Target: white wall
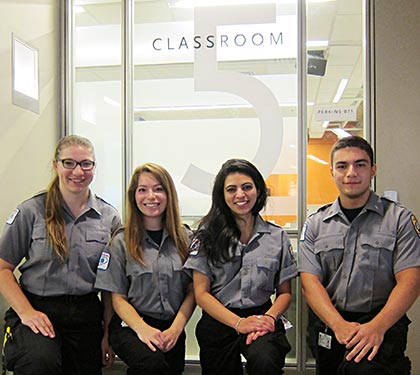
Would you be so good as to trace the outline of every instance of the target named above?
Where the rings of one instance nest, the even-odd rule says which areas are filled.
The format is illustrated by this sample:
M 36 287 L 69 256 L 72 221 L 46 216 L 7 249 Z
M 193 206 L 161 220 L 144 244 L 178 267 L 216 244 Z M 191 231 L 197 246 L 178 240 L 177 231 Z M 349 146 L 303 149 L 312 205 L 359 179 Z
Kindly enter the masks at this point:
M 60 2 L 55 0 L 2 1 L 0 3 L 0 114 L 0 148 L 1 152 L 0 165 L 0 174 L 2 194 L 3 198 L 0 202 L 0 222 L 4 222 L 17 203 L 46 186 L 50 179 L 51 163 L 56 142 L 59 136 L 60 122 L 60 36 L 60 15 L 59 6 Z M 12 104 L 12 65 L 12 33 L 38 50 L 39 54 L 40 115 Z
M 420 214 L 419 182 L 420 172 L 419 162 L 420 158 L 420 73 L 419 69 L 420 53 L 419 35 L 420 31 L 420 2 L 416 0 L 406 0 L 402 2 L 398 0 L 375 0 L 376 80 L 376 146 L 378 170 L 377 180 L 377 191 L 382 192 L 388 189 L 397 190 L 401 202 L 415 212 L 418 218 Z M 412 362 L 412 374 L 420 374 L 420 360 L 419 351 L 420 331 L 420 299 L 415 304 L 409 312 L 409 316 L 413 322 L 410 327 L 408 349 L 408 354 Z
M 6 220 L 16 205 L 47 185 L 51 177 L 51 162 L 55 146 L 59 136 L 60 122 L 60 13 L 60 1 L 54 0 L 28 0 L 24 1 L 8 0 L 0 0 L 0 148 L 1 152 L 0 163 L 0 178 L 2 199 L 0 201 L 0 234 Z M 38 50 L 39 58 L 40 113 L 37 114 L 12 104 L 12 33 Z M 0 315 L 2 318 L 6 305 L 4 301 L 0 296 Z

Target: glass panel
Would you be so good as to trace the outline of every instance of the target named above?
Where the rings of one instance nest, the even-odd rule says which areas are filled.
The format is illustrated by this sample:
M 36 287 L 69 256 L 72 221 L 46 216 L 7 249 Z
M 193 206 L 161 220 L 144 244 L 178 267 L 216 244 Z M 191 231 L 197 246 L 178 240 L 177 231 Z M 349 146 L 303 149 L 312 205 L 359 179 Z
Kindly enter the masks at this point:
M 123 202 L 122 181 L 122 163 L 121 159 L 123 143 L 121 136 L 121 20 L 121 1 L 109 1 L 76 0 L 72 8 L 74 20 L 73 43 L 73 72 L 74 76 L 73 91 L 73 122 L 71 132 L 87 137 L 92 141 L 95 147 L 97 162 L 97 170 L 95 180 L 92 187 L 93 191 L 115 206 L 122 213 Z
M 207 1 L 208 7 L 192 7 L 186 1 L 135 1 L 134 50 L 134 94 L 133 167 L 148 161 L 163 165 L 169 170 L 176 183 L 184 221 L 194 225 L 209 209 L 214 175 L 228 158 L 239 157 L 254 161 L 265 177 L 270 190 L 269 202 L 264 213 L 266 219 L 271 220 L 288 229 L 296 229 L 297 205 L 297 77 L 296 65 L 297 51 L 297 27 L 296 4 L 289 1 L 283 4 L 238 5 L 238 1 L 223 1 L 225 6 L 211 7 L 214 1 Z M 198 359 L 198 350 L 193 330 L 200 314 L 197 310 L 188 327 L 187 359 Z M 295 363 L 296 353 L 294 349 L 289 359 Z M 291 340 L 294 347 L 295 337 L 293 332 Z
M 135 62 L 133 151 L 133 165 L 149 161 L 157 162 L 167 167 L 175 179 L 180 197 L 183 216 L 194 222 L 208 210 L 213 177 L 224 161 L 232 157 L 241 157 L 254 161 L 266 177 L 271 194 L 266 213 L 268 218 L 288 228 L 296 228 L 297 136 L 296 102 L 296 58 L 297 44 L 296 5 L 269 5 L 224 7 L 192 8 L 178 6 L 176 2 L 158 1 L 147 2 L 137 1 L 135 11 L 134 44 Z
M 332 146 L 338 138 L 350 135 L 364 136 L 365 126 L 363 115 L 365 102 L 364 93 L 365 74 L 364 27 L 364 0 L 337 0 L 322 2 L 309 1 L 307 7 L 307 55 L 308 61 L 307 92 L 308 110 L 307 114 L 309 138 L 307 152 L 307 200 L 308 214 L 314 212 L 321 206 L 336 199 L 338 193 L 330 174 L 330 165 L 329 154 Z M 310 361 L 311 353 L 308 347 L 307 353 Z

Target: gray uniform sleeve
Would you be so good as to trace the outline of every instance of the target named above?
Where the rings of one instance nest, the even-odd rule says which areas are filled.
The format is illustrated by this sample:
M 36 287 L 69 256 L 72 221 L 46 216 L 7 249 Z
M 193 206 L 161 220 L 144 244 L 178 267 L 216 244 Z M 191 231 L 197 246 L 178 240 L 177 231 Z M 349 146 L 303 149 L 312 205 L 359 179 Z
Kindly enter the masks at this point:
M 3 233 L 0 239 L 0 258 L 15 266 L 19 264 L 22 259 L 26 256 L 32 240 L 32 235 L 34 231 L 35 221 L 35 217 L 32 210 L 31 210 L 23 203 L 17 207 L 17 208 L 10 216 L 9 220 L 6 222 Z
M 192 273 L 194 270 L 204 274 L 210 278 L 210 280 L 214 280 L 213 279 L 212 273 L 208 263 L 208 259 L 201 249 L 201 241 L 197 238 L 192 240 L 190 247 L 190 251 L 189 256 L 183 267 L 185 271 Z
M 420 266 L 420 233 L 419 224 L 413 213 L 408 210 L 404 210 L 404 211 L 400 218 L 397 231 L 396 250 L 396 255 L 394 258 L 394 274 L 408 268 Z
M 286 232 L 283 231 L 282 246 L 283 249 L 282 254 L 282 265 L 280 271 L 279 283 L 278 284 L 279 286 L 284 282 L 296 277 L 297 275 L 297 269 L 293 254 L 292 252 L 293 250 L 292 246 Z
M 126 275 L 126 249 L 123 237 L 123 231 L 114 237 L 103 252 L 98 266 L 95 287 L 97 289 L 103 290 L 120 294 L 128 295 L 129 285 L 129 281 Z
M 321 265 L 315 252 L 315 244 L 317 236 L 315 232 L 316 227 L 315 222 L 315 216 L 310 216 L 306 221 L 303 228 L 301 237 L 299 242 L 298 257 L 298 272 L 305 272 L 317 275 L 321 277 L 323 274 Z

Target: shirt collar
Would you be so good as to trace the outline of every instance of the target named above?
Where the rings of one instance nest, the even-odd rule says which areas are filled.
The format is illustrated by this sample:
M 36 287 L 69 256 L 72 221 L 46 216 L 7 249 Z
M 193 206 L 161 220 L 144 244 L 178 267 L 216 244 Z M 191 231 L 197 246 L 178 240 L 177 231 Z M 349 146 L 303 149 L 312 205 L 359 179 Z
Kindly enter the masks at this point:
M 361 212 L 368 211 L 372 211 L 382 216 L 384 212 L 384 208 L 383 203 L 380 198 L 375 192 L 371 191 L 369 198 L 365 206 Z M 327 213 L 325 217 L 324 216 L 324 221 L 342 213 L 338 197 L 329 208 Z
M 262 219 L 263 218 L 259 215 L 258 214 L 255 218 L 254 231 L 254 233 L 268 233 L 270 232 L 268 223 Z
M 102 215 L 100 206 L 97 198 L 95 194 L 93 194 L 91 190 L 89 190 L 89 194 L 88 201 L 86 207 L 86 212 L 90 209 L 94 210 L 100 217 Z

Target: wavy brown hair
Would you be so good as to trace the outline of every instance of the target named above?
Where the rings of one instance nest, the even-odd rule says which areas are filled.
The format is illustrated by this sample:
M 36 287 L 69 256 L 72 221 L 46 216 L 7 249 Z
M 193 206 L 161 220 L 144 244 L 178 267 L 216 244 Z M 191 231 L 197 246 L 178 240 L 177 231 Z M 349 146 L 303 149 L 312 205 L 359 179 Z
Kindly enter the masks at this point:
M 181 220 L 177 192 L 172 178 L 166 169 L 159 165 L 152 163 L 147 163 L 137 167 L 134 171 L 130 182 L 127 194 L 127 217 L 124 234 L 124 237 L 128 252 L 134 260 L 144 265 L 144 253 L 142 245 L 145 230 L 143 216 L 137 205 L 135 197 L 139 178 L 142 173 L 150 173 L 159 181 L 167 196 L 167 206 L 163 218 L 163 227 L 168 231 L 169 235 L 174 242 L 175 246 L 182 261 L 184 263 L 188 256 L 188 239 Z
M 48 239 L 54 251 L 63 262 L 67 256 L 67 241 L 64 228 L 63 198 L 59 188 L 59 180 L 57 174 L 55 176 L 48 186 L 45 204 L 45 217 Z M 62 150 L 68 147 L 76 145 L 84 147 L 92 153 L 93 158 L 95 158 L 93 144 L 87 139 L 77 135 L 69 135 L 62 138 L 57 145 L 55 150 L 54 161 L 59 160 Z

